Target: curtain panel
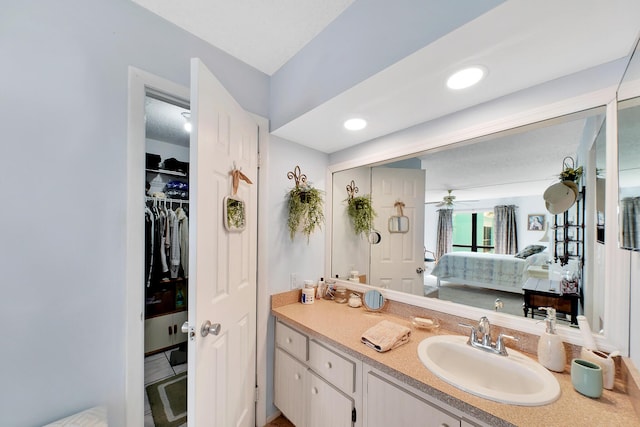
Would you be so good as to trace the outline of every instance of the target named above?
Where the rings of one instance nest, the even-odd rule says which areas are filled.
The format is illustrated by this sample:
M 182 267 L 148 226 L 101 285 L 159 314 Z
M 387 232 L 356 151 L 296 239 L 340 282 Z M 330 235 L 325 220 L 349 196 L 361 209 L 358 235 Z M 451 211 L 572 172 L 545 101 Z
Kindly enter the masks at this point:
M 452 235 L 453 231 L 452 214 L 453 213 L 452 209 L 441 209 L 437 211 L 439 212 L 438 220 L 437 237 L 436 260 L 438 260 L 444 254 L 452 251 Z
M 640 197 L 629 197 L 621 200 L 622 224 L 622 248 L 635 249 L 640 248 Z
M 517 236 L 516 209 L 516 205 L 500 205 L 494 207 L 495 239 L 494 252 L 497 254 L 516 254 L 518 251 Z

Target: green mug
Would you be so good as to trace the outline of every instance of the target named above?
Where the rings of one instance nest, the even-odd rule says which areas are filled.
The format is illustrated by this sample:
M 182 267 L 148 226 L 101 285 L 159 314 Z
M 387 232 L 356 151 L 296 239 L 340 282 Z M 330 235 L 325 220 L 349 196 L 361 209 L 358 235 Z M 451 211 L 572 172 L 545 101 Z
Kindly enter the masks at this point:
M 597 364 L 581 359 L 573 359 L 571 365 L 571 378 L 574 389 L 584 395 L 593 398 L 597 398 L 601 397 L 603 389 L 603 375 L 602 368 Z

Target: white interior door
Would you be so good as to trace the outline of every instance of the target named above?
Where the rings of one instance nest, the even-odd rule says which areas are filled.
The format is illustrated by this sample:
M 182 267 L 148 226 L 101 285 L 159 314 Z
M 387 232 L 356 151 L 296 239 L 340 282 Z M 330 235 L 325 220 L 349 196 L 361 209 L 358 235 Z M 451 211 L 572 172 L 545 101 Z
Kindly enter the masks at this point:
M 193 328 L 188 345 L 188 425 L 202 427 L 255 426 L 255 414 L 256 300 L 257 208 L 257 124 L 238 104 L 199 59 L 193 59 L 191 65 L 191 115 L 193 127 L 190 148 L 190 184 L 189 326 Z M 223 198 L 231 193 L 232 185 L 231 172 L 235 165 L 253 182 L 252 186 L 241 180 L 237 195 L 245 202 L 247 225 L 243 232 L 228 232 L 223 225 Z M 221 326 L 218 333 L 201 334 L 201 327 L 207 321 Z
M 371 245 L 371 285 L 397 290 L 418 295 L 424 295 L 424 284 L 423 273 L 419 270 L 424 268 L 424 208 L 425 186 L 425 171 L 418 169 L 409 169 L 376 167 L 372 169 L 372 203 L 377 215 L 374 221 L 375 227 L 381 234 L 381 240 L 379 244 Z M 389 223 L 390 216 L 398 215 L 398 211 L 395 205 L 398 200 L 404 203 L 403 214 L 409 218 L 409 230 L 405 233 L 389 233 Z

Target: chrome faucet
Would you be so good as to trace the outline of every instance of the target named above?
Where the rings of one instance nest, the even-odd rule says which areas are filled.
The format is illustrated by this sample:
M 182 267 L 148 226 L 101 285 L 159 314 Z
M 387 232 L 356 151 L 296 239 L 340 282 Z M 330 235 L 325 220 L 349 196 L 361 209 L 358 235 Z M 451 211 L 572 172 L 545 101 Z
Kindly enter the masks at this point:
M 491 346 L 492 341 L 491 336 L 491 326 L 489 320 L 486 316 L 482 316 L 479 321 L 477 331 L 479 334 L 479 340 L 483 346 Z
M 506 334 L 500 333 L 495 343 L 492 343 L 491 330 L 491 326 L 489 320 L 485 315 L 479 321 L 477 328 L 468 324 L 460 323 L 458 325 L 471 329 L 470 337 L 467 343 L 473 347 L 496 354 L 504 356 L 508 356 L 507 350 L 503 339 L 510 339 L 518 342 L 518 339 L 512 336 Z

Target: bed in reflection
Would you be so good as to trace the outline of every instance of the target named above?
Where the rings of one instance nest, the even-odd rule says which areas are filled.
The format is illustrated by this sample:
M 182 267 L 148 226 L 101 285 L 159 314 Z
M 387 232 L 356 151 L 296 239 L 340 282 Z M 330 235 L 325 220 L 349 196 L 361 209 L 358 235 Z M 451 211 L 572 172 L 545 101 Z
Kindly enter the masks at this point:
M 513 255 L 467 252 L 453 252 L 442 255 L 431 274 L 437 278 L 437 287 L 446 286 L 446 283 L 462 284 L 482 288 L 514 293 L 523 294 L 522 287 L 528 277 L 528 267 L 534 265 L 542 265 L 548 255 L 544 252 L 532 254 L 524 257 Z

